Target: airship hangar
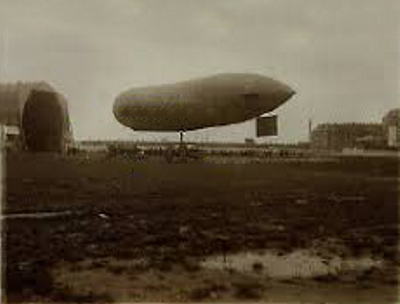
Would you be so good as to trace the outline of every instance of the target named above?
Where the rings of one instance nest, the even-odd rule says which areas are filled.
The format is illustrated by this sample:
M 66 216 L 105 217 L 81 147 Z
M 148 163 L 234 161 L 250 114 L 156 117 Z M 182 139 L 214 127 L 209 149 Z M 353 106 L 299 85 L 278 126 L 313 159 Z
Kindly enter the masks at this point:
M 66 98 L 46 82 L 19 82 L 14 84 L 0 84 L 0 124 L 4 125 L 6 130 L 12 130 L 10 132 L 20 149 L 32 152 L 66 152 L 69 146 L 72 142 L 72 130 L 68 110 L 68 104 Z

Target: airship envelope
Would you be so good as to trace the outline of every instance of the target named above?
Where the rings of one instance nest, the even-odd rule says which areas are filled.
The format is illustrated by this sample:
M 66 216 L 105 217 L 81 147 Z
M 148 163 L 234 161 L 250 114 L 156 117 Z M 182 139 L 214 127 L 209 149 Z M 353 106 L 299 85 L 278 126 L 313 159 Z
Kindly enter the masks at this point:
M 245 121 L 254 118 L 271 111 L 278 107 L 296 93 L 286 84 L 258 74 L 219 74 L 210 77 L 195 79 L 177 83 L 131 89 L 121 94 L 116 98 L 113 109 L 116 119 L 122 124 L 135 130 L 148 131 L 187 131 L 209 127 L 226 125 Z

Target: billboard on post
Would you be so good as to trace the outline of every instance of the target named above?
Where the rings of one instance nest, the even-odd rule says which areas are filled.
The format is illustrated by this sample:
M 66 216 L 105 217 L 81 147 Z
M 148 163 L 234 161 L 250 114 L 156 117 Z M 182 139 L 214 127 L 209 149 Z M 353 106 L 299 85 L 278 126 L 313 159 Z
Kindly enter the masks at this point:
M 257 137 L 270 136 L 276 136 L 278 135 L 277 116 L 278 115 L 272 115 L 274 116 L 258 117 L 256 120 L 256 135 Z

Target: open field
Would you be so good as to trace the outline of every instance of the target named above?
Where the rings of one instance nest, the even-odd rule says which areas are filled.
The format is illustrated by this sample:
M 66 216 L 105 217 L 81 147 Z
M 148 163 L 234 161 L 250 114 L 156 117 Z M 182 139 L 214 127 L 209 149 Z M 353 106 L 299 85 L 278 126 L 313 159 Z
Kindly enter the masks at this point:
M 26 301 L 68 301 L 72 302 L 125 301 L 228 301 L 259 300 L 309 302 L 393 302 L 397 299 L 399 166 L 397 158 L 368 158 L 352 157 L 338 158 L 333 162 L 276 162 L 255 164 L 177 163 L 170 164 L 160 161 L 137 162 L 119 159 L 68 157 L 14 153 L 7 155 L 6 204 L 3 208 L 3 241 L 5 292 L 9 302 Z M 232 267 L 205 267 L 208 257 L 222 257 L 222 265 L 233 256 L 246 252 L 272 252 L 285 257 L 292 253 L 307 252 L 319 257 L 328 266 L 335 260 L 368 258 L 379 263 L 364 270 L 331 270 L 305 277 L 300 274 L 276 279 L 263 262 L 251 261 L 253 271 L 241 271 Z M 33 213 L 42 214 L 43 218 L 28 216 Z

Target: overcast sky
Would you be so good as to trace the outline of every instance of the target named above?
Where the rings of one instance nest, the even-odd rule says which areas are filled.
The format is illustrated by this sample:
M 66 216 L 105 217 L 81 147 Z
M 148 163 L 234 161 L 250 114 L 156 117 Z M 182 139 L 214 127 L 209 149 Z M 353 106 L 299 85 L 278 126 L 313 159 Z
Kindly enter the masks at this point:
M 113 99 L 122 91 L 135 86 L 173 82 L 223 72 L 248 72 L 260 73 L 287 83 L 297 91 L 297 95 L 275 112 L 279 115 L 279 141 L 290 142 L 307 139 L 308 121 L 312 117 L 314 125 L 323 122 L 380 122 L 383 115 L 390 109 L 399 106 L 399 0 L 164 0 L 0 0 L 0 82 L 46 80 L 67 97 L 75 136 L 80 139 L 179 139 L 176 134 L 134 132 L 118 124 L 112 113 Z M 186 139 L 243 141 L 245 137 L 254 136 L 254 122 L 187 133 Z

